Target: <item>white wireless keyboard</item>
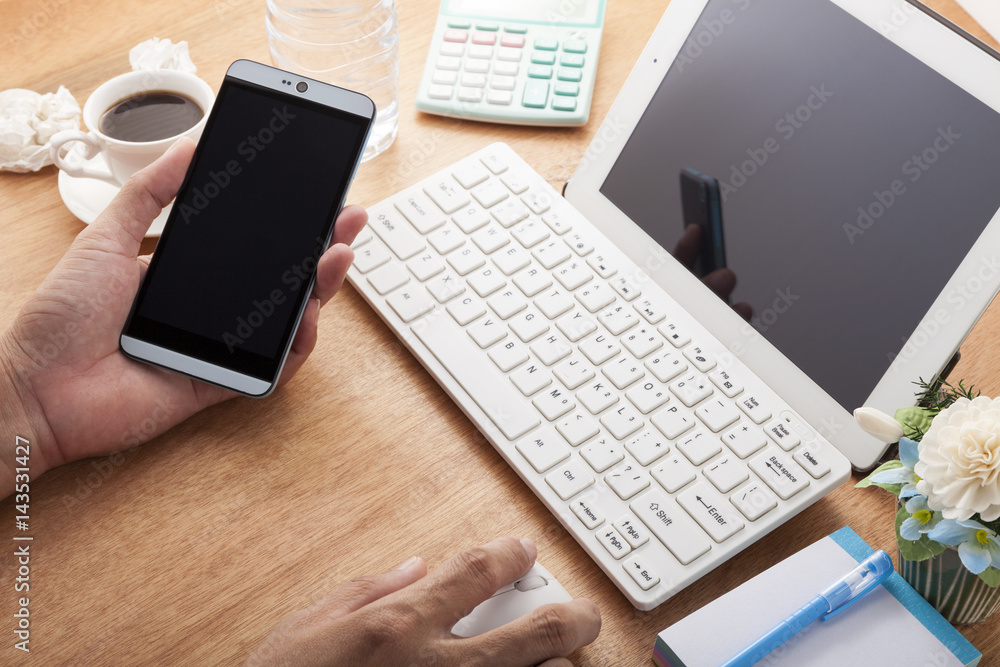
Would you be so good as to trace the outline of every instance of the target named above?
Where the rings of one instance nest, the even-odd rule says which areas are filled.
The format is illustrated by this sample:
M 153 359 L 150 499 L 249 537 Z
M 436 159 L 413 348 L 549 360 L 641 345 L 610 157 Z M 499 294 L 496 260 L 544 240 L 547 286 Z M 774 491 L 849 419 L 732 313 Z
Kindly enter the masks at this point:
M 789 407 L 620 251 L 505 144 L 494 144 L 369 209 L 370 223 L 354 243 L 356 259 L 348 275 L 353 284 L 541 500 L 639 610 L 651 609 L 809 506 L 850 477 L 850 462 L 827 441 L 813 433 Z

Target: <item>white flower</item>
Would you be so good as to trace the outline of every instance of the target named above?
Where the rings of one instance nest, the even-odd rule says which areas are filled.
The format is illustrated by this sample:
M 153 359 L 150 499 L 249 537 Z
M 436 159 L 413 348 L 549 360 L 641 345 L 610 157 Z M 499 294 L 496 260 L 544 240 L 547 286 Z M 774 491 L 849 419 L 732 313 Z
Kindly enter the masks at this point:
M 864 407 L 854 410 L 854 416 L 858 425 L 865 431 L 883 442 L 890 443 L 898 442 L 904 435 L 904 430 L 901 424 L 892 417 L 874 408 Z
M 918 478 L 917 489 L 920 494 L 927 496 L 929 509 L 941 511 L 945 519 L 964 521 L 979 513 L 983 521 L 993 521 L 1000 518 L 1000 399 L 978 397 L 972 400 L 961 398 L 936 416 L 919 445 L 919 460 L 913 468 Z

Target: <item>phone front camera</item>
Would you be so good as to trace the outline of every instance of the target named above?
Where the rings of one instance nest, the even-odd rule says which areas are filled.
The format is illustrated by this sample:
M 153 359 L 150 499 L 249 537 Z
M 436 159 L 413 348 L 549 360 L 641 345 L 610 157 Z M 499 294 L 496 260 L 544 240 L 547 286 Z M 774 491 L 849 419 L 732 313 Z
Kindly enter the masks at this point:
M 305 81 L 301 81 L 296 84 L 296 90 L 300 93 L 305 93 L 308 89 L 308 85 Z

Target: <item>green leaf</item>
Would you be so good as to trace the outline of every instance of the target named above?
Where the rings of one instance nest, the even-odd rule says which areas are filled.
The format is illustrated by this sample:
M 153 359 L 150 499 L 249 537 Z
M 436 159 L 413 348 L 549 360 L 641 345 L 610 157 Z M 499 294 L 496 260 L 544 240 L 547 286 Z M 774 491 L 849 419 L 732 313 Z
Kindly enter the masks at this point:
M 903 558 L 912 561 L 923 561 L 940 554 L 947 549 L 946 545 L 941 544 L 928 538 L 926 534 L 921 536 L 919 541 L 910 541 L 901 537 L 899 530 L 903 522 L 911 516 L 904 507 L 900 507 L 895 519 L 895 532 L 900 554 Z
M 899 484 L 885 484 L 875 483 L 871 481 L 872 476 L 884 471 L 895 469 L 903 467 L 902 461 L 897 460 L 893 460 L 885 463 L 877 468 L 867 477 L 856 484 L 854 488 L 867 488 L 871 486 L 875 486 L 898 496 L 903 486 Z
M 893 416 L 899 423 L 903 425 L 906 436 L 919 442 L 922 437 L 929 429 L 936 413 L 925 408 L 919 407 L 908 407 L 898 409 Z
M 996 588 L 1000 583 L 1000 570 L 994 567 L 989 567 L 978 575 L 985 584 L 992 588 Z

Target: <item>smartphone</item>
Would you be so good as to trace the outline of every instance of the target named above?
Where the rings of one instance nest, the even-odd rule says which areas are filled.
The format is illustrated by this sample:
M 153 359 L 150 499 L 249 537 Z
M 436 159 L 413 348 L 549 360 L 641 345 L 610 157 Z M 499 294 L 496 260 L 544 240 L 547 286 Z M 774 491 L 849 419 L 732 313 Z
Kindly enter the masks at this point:
M 375 107 L 369 97 L 251 61 L 239 60 L 230 66 L 120 337 L 121 348 L 127 356 L 250 396 L 264 396 L 274 389 L 312 289 L 318 259 L 330 243 L 334 225 L 359 164 L 373 122 Z
M 700 250 L 692 268 L 693 272 L 700 277 L 704 277 L 715 270 L 726 267 L 726 261 L 721 200 L 719 184 L 717 179 L 692 168 L 684 168 L 680 174 L 683 217 L 683 222 L 685 229 L 691 225 L 699 225 L 701 229 L 701 237 Z

